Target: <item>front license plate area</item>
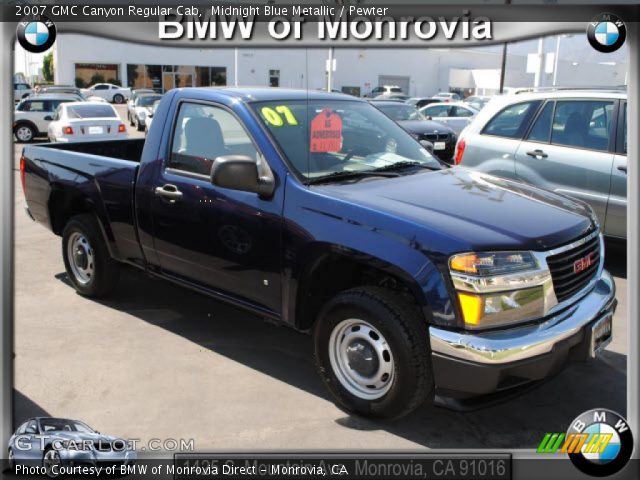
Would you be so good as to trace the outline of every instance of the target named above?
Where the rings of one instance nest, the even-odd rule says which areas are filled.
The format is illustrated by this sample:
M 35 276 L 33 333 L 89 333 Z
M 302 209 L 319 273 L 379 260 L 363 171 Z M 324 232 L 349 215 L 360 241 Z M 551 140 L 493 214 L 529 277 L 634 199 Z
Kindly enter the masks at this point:
M 612 341 L 612 313 L 607 313 L 607 314 L 595 322 L 591 327 L 590 357 L 594 358 Z

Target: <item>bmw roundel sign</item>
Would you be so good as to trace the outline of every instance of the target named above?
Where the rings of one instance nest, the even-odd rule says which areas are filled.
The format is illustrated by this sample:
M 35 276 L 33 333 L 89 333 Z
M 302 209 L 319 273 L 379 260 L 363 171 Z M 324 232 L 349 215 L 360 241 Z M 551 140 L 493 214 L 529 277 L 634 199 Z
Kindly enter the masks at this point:
M 18 24 L 17 31 L 17 38 L 21 46 L 26 50 L 33 53 L 40 53 L 46 51 L 54 44 L 56 36 L 56 29 L 54 24 L 51 20 L 44 16 L 39 16 L 28 20 L 22 21 Z

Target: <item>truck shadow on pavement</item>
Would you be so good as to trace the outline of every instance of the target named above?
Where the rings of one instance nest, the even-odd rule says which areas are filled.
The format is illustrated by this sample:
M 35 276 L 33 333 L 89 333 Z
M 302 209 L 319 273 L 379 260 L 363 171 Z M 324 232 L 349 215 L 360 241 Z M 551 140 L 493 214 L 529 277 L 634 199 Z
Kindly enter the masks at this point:
M 373 421 L 351 416 L 336 409 L 336 422 L 344 428 L 369 431 L 383 430 L 429 448 L 536 448 L 546 431 L 564 432 L 571 421 L 581 413 L 591 408 L 602 407 L 626 414 L 626 355 L 605 351 L 598 360 L 574 363 L 547 382 L 511 400 L 470 412 L 455 412 L 428 404 L 421 407 L 407 417 L 394 421 Z M 280 328 L 248 313 L 163 281 L 152 279 L 138 272 L 127 271 L 109 300 L 101 303 L 171 332 L 214 352 L 326 400 L 332 400 L 315 371 L 312 360 L 313 347 L 311 337 L 284 327 Z M 70 285 L 65 273 L 56 278 Z M 384 448 L 384 445 L 371 445 L 371 448 Z

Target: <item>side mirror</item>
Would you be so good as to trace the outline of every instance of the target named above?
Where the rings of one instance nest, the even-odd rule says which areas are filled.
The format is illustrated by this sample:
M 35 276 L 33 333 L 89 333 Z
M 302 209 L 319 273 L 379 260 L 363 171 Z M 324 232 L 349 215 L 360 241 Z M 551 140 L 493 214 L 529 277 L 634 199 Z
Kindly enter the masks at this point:
M 426 140 L 420 140 L 419 142 L 422 147 L 426 149 L 429 153 L 433 154 L 434 150 L 434 146 L 433 143 Z
M 44 117 L 43 120 L 47 121 L 51 121 L 53 120 L 52 116 L 48 115 Z
M 252 158 L 245 155 L 226 155 L 215 158 L 212 167 L 210 180 L 212 184 L 224 188 L 257 193 L 260 197 L 264 197 L 268 198 L 272 196 L 275 189 L 275 182 L 272 176 L 259 177 L 257 162 Z

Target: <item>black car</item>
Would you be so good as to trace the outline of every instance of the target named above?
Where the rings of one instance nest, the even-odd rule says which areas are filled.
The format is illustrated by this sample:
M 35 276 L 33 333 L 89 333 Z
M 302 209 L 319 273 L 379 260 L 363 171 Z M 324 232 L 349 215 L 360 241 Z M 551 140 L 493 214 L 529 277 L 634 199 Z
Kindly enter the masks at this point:
M 387 100 L 375 100 L 370 103 L 379 109 L 390 118 L 395 121 L 417 139 L 429 141 L 433 144 L 433 152 L 437 157 L 446 162 L 450 163 L 453 158 L 455 146 L 457 139 L 455 132 L 447 126 L 441 123 L 427 119 L 414 107 L 408 104 Z

